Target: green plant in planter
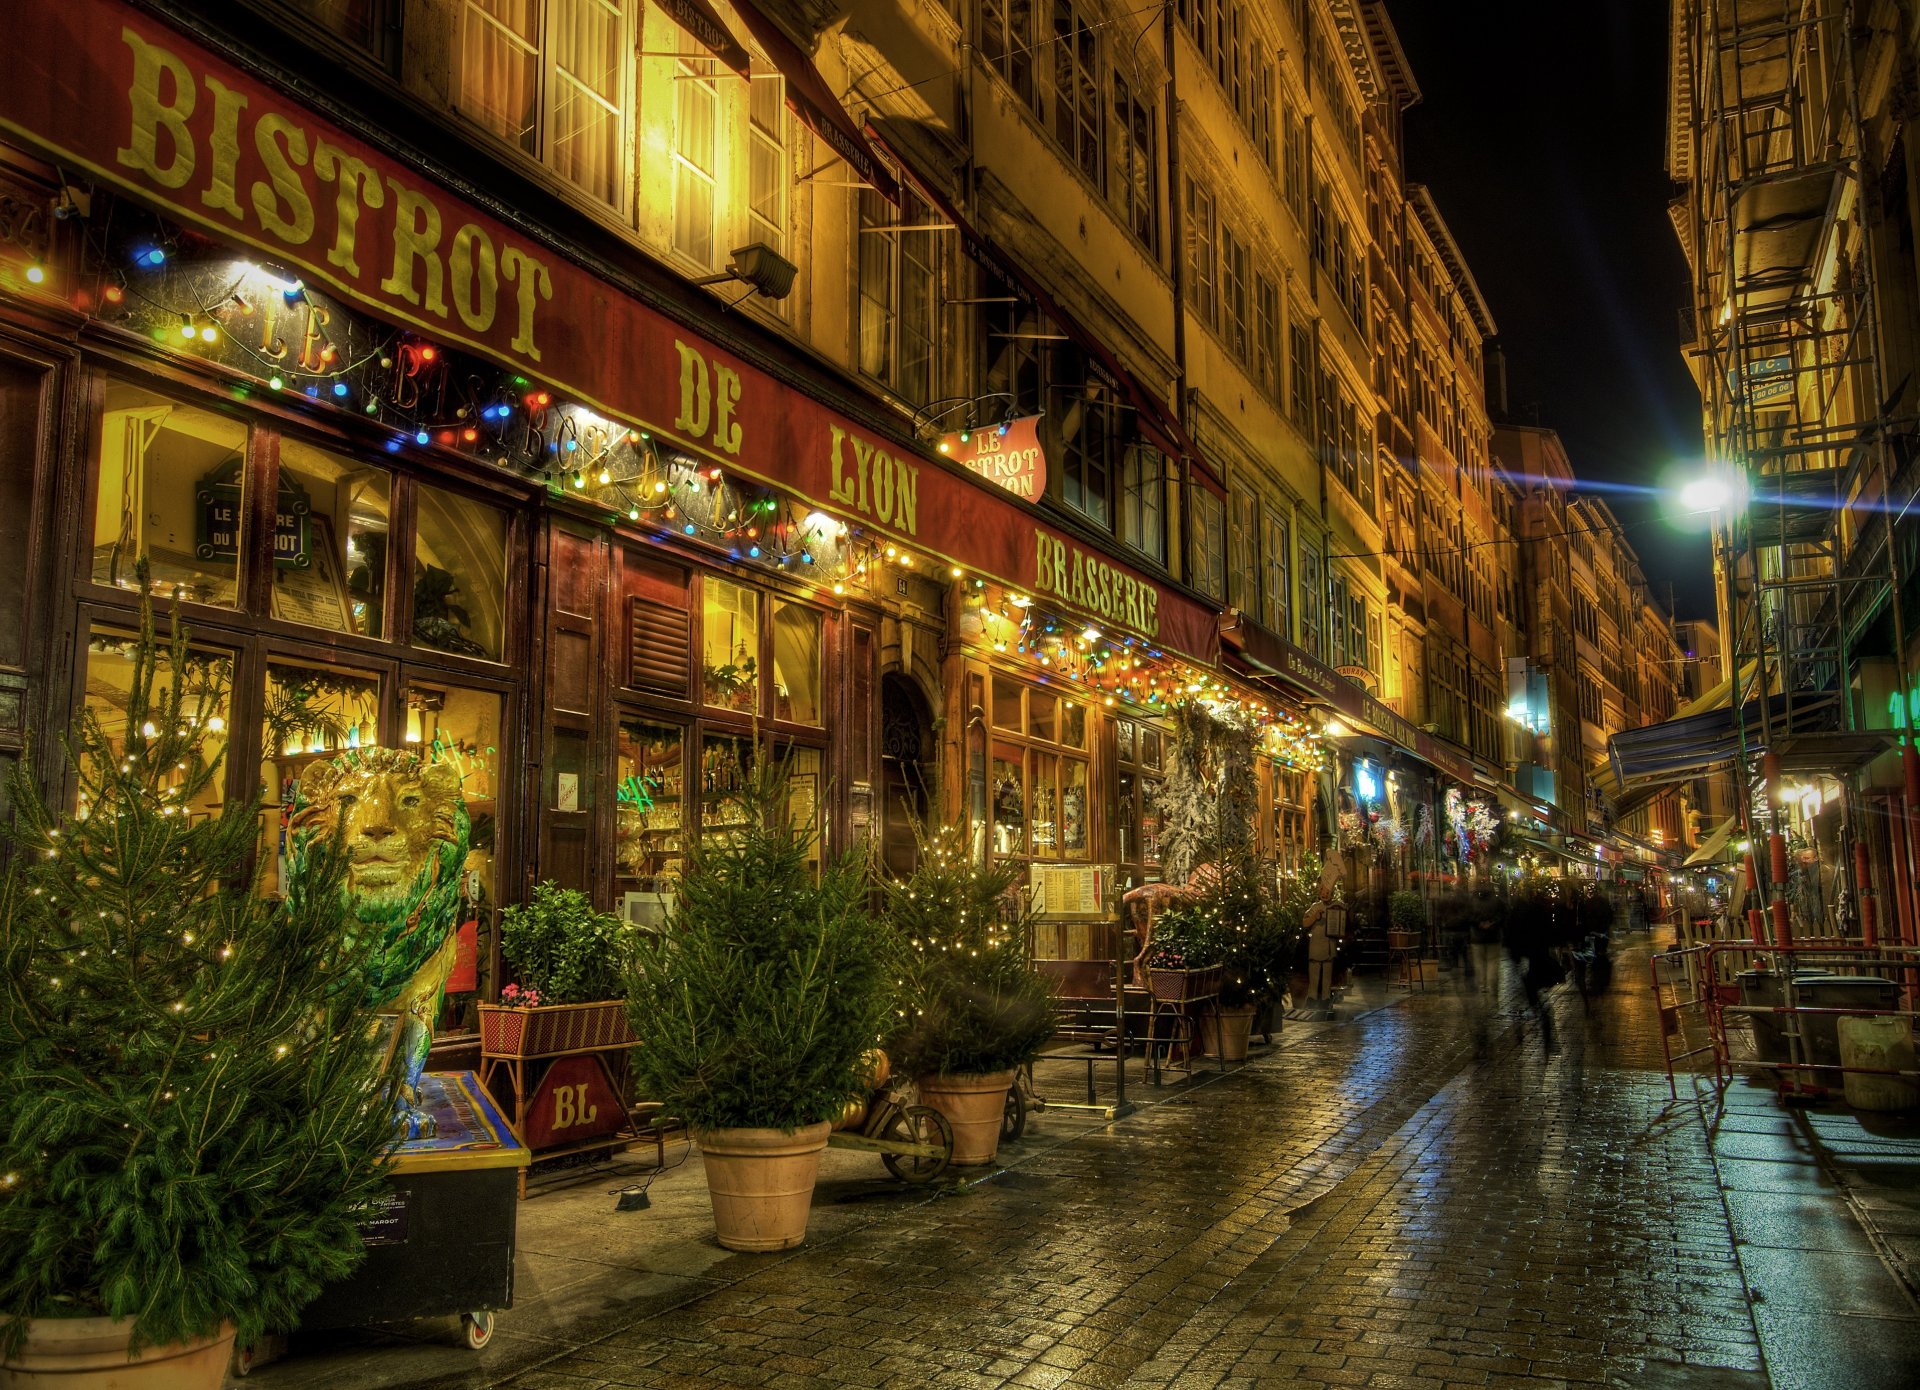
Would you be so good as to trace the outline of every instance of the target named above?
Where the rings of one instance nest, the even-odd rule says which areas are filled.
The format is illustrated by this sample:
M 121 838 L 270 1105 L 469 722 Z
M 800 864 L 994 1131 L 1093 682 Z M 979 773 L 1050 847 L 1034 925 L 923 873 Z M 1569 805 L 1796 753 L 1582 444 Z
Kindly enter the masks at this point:
M 1427 924 L 1425 905 L 1420 893 L 1409 890 L 1399 890 L 1390 895 L 1387 906 L 1390 924 L 1397 931 L 1424 932 Z
M 221 757 L 206 753 L 207 720 L 224 711 L 216 678 L 190 658 L 183 625 L 162 649 L 145 600 L 123 721 L 113 731 L 89 708 L 64 742 L 88 814 L 60 814 L 44 802 L 22 764 L 11 775 L 13 861 L 0 888 L 0 1238 L 0 1344 L 17 1347 L 30 1317 L 132 1317 L 135 1345 L 201 1339 L 231 1320 L 244 1340 L 295 1324 L 299 1308 L 363 1257 L 355 1212 L 382 1187 L 384 1159 L 394 1142 L 394 1078 L 362 1004 L 371 961 L 347 941 L 344 851 L 337 840 L 311 844 L 296 895 L 280 904 L 257 894 L 247 867 L 258 841 L 259 803 L 230 800 L 212 817 L 189 816 L 221 774 Z
M 544 1005 L 588 1003 L 621 998 L 625 985 L 627 962 L 635 932 L 620 916 L 595 910 L 587 895 L 549 881 L 536 885 L 530 902 L 506 907 L 501 916 L 501 951 L 521 990 L 533 990 Z
M 1224 947 L 1220 925 L 1214 909 L 1202 898 L 1170 904 L 1159 912 L 1154 921 L 1147 965 L 1159 969 L 1206 969 L 1222 964 Z
M 637 1087 L 697 1130 L 771 1128 L 788 1132 L 838 1116 L 869 1073 L 862 1056 L 882 1037 L 893 1009 L 896 962 L 888 929 L 870 909 L 870 884 L 863 860 L 849 854 L 826 862 L 816 882 L 809 865 L 817 828 L 790 819 L 786 769 L 769 761 L 758 765 L 724 817 L 741 828 L 694 847 L 665 929 L 635 936 L 625 990 L 637 1046 L 632 1055 Z
M 902 998 L 887 1050 L 897 1072 L 913 1076 L 962 1076 L 1003 1072 L 1031 1061 L 1057 1030 L 1054 999 L 1047 981 L 1031 968 L 1031 913 L 1010 907 L 1022 866 L 1003 862 L 983 867 L 969 862 L 963 830 L 945 826 L 930 835 L 920 828 L 920 856 L 914 872 L 905 880 L 884 882 L 885 915 L 903 952 Z

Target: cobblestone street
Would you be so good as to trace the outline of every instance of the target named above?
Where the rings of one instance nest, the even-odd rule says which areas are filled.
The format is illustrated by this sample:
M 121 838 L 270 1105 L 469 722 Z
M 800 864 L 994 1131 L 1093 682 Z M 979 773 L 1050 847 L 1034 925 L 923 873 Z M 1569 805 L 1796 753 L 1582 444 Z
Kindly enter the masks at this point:
M 406 1337 L 296 1339 L 291 1358 L 255 1373 L 263 1387 L 414 1385 L 590 1390 L 616 1386 L 1499 1386 L 1573 1385 L 1910 1387 L 1920 1369 L 1920 1318 L 1889 1265 L 1913 1219 L 1920 1150 L 1914 1126 L 1787 1113 L 1762 1085 L 1735 1084 L 1712 1142 L 1691 1084 L 1670 1103 L 1641 947 L 1622 948 L 1613 991 L 1588 1014 L 1561 990 L 1558 1051 L 1544 1049 L 1536 1023 L 1500 1014 L 1477 1044 L 1470 997 L 1445 985 L 1337 1025 L 1291 1026 L 1281 1045 L 1230 1075 L 1206 1073 L 1110 1126 L 1046 1111 L 992 1176 L 930 1196 L 876 1180 L 871 1156 L 830 1153 L 807 1247 L 785 1257 L 730 1256 L 713 1244 L 697 1162 L 662 1176 L 647 1212 L 614 1217 L 604 1183 L 522 1206 L 520 1291 L 491 1348 L 475 1358 L 437 1324 Z

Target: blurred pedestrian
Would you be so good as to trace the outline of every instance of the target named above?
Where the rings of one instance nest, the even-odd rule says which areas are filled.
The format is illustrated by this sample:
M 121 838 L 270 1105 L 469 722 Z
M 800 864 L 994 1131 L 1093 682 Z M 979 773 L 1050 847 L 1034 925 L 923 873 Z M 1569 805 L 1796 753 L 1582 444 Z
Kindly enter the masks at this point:
M 1474 895 L 1466 915 L 1476 994 L 1488 1005 L 1497 1006 L 1500 999 L 1502 940 L 1504 914 L 1501 901 L 1491 888 L 1483 885 Z
M 1545 894 L 1532 893 L 1515 901 L 1506 918 L 1505 946 L 1518 974 L 1528 1008 L 1538 1019 L 1545 1051 L 1552 1052 L 1556 1047 L 1551 1007 L 1545 997 L 1547 991 L 1564 979 L 1564 972 L 1556 952 L 1556 902 Z

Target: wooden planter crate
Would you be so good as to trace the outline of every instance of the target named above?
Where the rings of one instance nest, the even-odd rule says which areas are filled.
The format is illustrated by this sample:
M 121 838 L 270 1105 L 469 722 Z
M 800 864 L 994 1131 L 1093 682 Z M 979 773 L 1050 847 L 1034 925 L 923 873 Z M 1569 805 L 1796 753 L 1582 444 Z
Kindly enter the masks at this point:
M 624 1001 L 601 1001 L 588 1003 L 520 1008 L 487 1004 L 479 1005 L 483 1057 L 521 1059 L 555 1056 L 574 1052 L 629 1045 L 633 1042 Z
M 569 1154 L 625 1150 L 639 1135 L 633 1121 L 624 1051 L 634 1045 L 623 1000 L 523 1008 L 480 1004 L 483 1081 L 525 1141 L 536 1163 Z M 520 1174 L 520 1196 L 527 1196 L 529 1172 Z
M 1211 966 L 1198 969 L 1173 969 L 1149 966 L 1148 973 L 1150 993 L 1156 1002 L 1179 1002 L 1216 997 L 1224 983 L 1225 966 Z

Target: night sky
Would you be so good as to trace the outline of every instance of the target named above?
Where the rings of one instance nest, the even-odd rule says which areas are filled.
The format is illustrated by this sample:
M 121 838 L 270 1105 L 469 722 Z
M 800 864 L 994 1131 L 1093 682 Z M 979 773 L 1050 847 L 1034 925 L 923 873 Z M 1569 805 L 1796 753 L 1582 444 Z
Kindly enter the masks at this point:
M 1507 356 L 1511 417 L 1558 430 L 1579 477 L 1653 487 L 1674 467 L 1702 455 L 1698 397 L 1678 352 L 1678 311 L 1689 299 L 1685 263 L 1665 211 L 1673 190 L 1665 170 L 1667 5 L 1650 0 L 1607 0 L 1580 6 L 1547 5 L 1535 0 L 1390 0 L 1389 7 L 1424 99 L 1406 114 L 1407 177 L 1430 188 L 1491 308 Z M 1712 616 L 1705 538 L 1679 535 L 1653 499 L 1607 493 L 1661 600 L 1671 583 L 1680 616 Z

